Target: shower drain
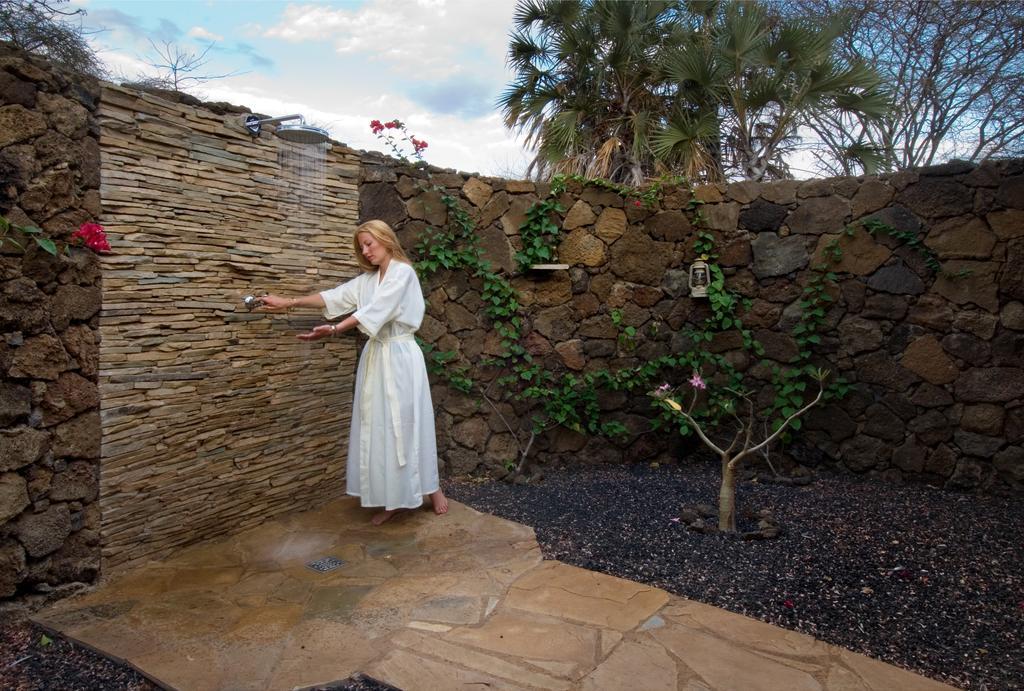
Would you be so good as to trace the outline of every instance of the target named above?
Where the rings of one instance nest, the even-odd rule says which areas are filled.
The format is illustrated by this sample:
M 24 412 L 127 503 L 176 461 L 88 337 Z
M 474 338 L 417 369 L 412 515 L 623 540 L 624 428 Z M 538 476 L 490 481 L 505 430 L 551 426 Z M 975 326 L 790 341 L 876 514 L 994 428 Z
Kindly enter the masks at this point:
M 307 563 L 306 566 L 311 569 L 320 573 L 325 573 L 334 570 L 346 563 L 342 560 L 332 556 L 325 556 Z

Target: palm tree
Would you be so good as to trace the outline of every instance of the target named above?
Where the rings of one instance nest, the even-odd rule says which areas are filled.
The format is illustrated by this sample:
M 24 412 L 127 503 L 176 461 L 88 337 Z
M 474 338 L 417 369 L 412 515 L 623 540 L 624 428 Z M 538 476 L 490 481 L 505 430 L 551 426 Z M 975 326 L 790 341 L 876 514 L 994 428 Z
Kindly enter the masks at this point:
M 615 0 L 519 0 L 514 16 L 514 30 L 510 38 L 508 61 L 516 76 L 499 100 L 507 126 L 525 133 L 527 144 L 537 150 L 529 171 L 543 178 L 555 173 L 575 173 L 635 184 L 641 184 L 655 169 L 656 158 L 650 147 L 650 134 L 659 127 L 671 95 L 659 74 L 660 53 L 668 46 L 676 45 L 683 35 L 679 2 L 669 0 L 622 2 Z
M 888 95 L 878 74 L 863 62 L 839 60 L 837 41 L 847 27 L 840 17 L 828 23 L 812 23 L 800 18 L 782 20 L 768 15 L 761 4 L 732 1 L 726 3 L 701 2 L 701 13 L 692 13 L 698 23 L 686 42 L 666 54 L 663 73 L 677 86 L 680 102 L 674 110 L 691 113 L 696 105 L 701 117 L 710 119 L 712 110 L 718 117 L 723 169 L 711 174 L 754 180 L 789 177 L 786 157 L 799 140 L 799 127 L 824 114 L 855 114 L 867 120 L 880 119 L 888 110 Z M 667 156 L 681 147 L 694 148 L 695 137 L 693 123 L 701 121 L 693 116 L 679 124 L 679 116 L 672 116 L 668 124 L 655 135 L 654 148 L 660 157 Z M 870 151 L 861 152 L 866 160 Z
M 526 133 L 526 143 L 537 151 L 529 171 L 542 179 L 556 173 L 575 173 L 635 184 L 662 173 L 682 174 L 692 179 L 715 180 L 737 177 L 754 180 L 789 176 L 785 158 L 798 140 L 799 127 L 817 115 L 851 113 L 867 119 L 877 118 L 886 111 L 887 96 L 876 73 L 862 63 L 837 59 L 836 41 L 845 28 L 840 21 L 818 25 L 798 18 L 783 20 L 768 14 L 760 3 L 735 0 L 519 0 L 507 59 L 516 76 L 499 101 L 507 126 Z

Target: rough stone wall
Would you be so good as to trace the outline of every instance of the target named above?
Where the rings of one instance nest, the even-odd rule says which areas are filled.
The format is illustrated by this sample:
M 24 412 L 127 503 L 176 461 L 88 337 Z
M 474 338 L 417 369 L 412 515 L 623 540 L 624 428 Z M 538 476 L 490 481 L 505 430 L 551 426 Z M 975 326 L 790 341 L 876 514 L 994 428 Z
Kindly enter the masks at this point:
M 95 579 L 100 565 L 98 483 L 100 448 L 99 396 L 97 387 L 100 295 L 100 265 L 95 255 L 83 249 L 57 259 L 31 245 L 26 253 L 6 242 L 0 249 L 0 560 L 0 600 L 58 594 Z M 0 47 L 0 213 L 18 225 L 41 227 L 49 237 L 64 239 L 83 222 L 99 217 L 99 149 L 94 115 L 100 84 L 84 76 L 68 74 L 43 61 Z
M 844 248 L 835 298 L 817 357 L 855 385 L 846 399 L 813 411 L 791 452 L 803 464 L 825 463 L 856 473 L 880 473 L 893 480 L 916 479 L 959 489 L 1024 488 L 1024 165 L 1020 160 L 979 165 L 953 164 L 888 176 L 713 186 L 697 189 L 706 225 L 714 235 L 729 288 L 753 300 L 745 321 L 765 347 L 767 358 L 783 364 L 798 352 L 790 331 L 799 318 L 798 299 L 830 240 Z M 652 208 L 604 189 L 570 184 L 562 199 L 560 260 L 569 270 L 513 276 L 526 313 L 525 347 L 555 372 L 624 367 L 690 347 L 680 330 L 707 317 L 708 301 L 689 298 L 686 282 L 696 230 L 688 189 L 668 188 Z M 365 154 L 360 217 L 382 218 L 395 226 L 407 249 L 414 247 L 423 228 L 445 223 L 446 210 L 429 186 L 440 185 L 474 215 L 486 257 L 512 275 L 525 210 L 548 193 L 548 186 L 432 170 L 432 175 Z M 432 388 L 437 410 L 439 447 L 449 474 L 496 471 L 517 452 L 500 414 L 439 382 Z M 419 334 L 428 342 L 472 364 L 499 352 L 497 338 L 481 314 L 480 281 L 451 272 L 435 276 L 425 286 L 431 308 Z M 664 439 L 648 433 L 649 402 L 609 392 L 600 398 L 603 410 L 635 432 L 629 442 L 618 445 L 560 430 L 539 441 L 538 459 L 605 461 L 647 458 L 664 450 Z M 892 238 L 873 238 L 863 229 L 842 233 L 847 224 L 872 217 L 923 238 L 942 263 L 942 276 L 926 266 L 921 253 Z M 709 347 L 728 356 L 741 370 L 756 366 L 734 331 L 718 335 Z M 524 411 L 505 404 L 500 413 L 519 425 Z M 618 337 L 624 325 L 638 329 L 634 345 Z M 473 378 L 486 383 L 494 374 L 477 368 Z M 621 313 L 621 327 L 612 322 L 613 309 Z
M 98 112 L 101 134 L 103 219 L 115 253 L 105 261 L 100 372 L 103 430 L 101 493 L 104 569 L 148 558 L 159 558 L 177 547 L 254 525 L 281 512 L 301 510 L 342 494 L 356 344 L 350 338 L 312 344 L 295 340 L 295 334 L 323 320 L 314 310 L 278 316 L 247 314 L 240 301 L 245 294 L 267 291 L 295 296 L 334 286 L 357 272 L 350 237 L 357 211 L 358 158 L 337 143 L 329 151 L 284 142 L 267 130 L 255 141 L 242 127 L 241 114 L 106 85 Z

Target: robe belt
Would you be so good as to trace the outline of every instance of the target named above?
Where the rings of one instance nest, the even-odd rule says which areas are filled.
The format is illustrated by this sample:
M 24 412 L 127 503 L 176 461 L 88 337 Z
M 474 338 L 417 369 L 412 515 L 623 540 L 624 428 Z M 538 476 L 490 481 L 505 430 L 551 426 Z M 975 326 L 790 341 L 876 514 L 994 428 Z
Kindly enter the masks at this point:
M 390 411 L 399 467 L 404 467 L 406 463 L 400 413 L 401 402 L 398 396 L 392 371 L 391 362 L 390 344 L 395 342 L 410 341 L 416 342 L 413 334 L 408 333 L 390 337 L 371 337 L 367 345 L 367 354 L 366 372 L 368 373 L 379 364 L 375 361 L 380 357 L 387 401 L 387 407 Z M 365 384 L 361 403 L 362 407 L 361 421 L 364 428 L 361 432 L 361 439 L 369 439 L 368 428 L 371 417 L 373 387 Z M 369 460 L 364 453 L 361 462 L 368 465 Z

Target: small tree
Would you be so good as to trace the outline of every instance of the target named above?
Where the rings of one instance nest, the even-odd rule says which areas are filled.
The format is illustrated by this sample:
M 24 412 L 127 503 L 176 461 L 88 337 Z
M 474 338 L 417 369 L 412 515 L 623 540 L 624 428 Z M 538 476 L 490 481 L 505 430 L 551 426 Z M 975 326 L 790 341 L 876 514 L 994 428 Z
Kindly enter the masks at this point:
M 139 77 L 133 84 L 148 87 L 187 93 L 190 90 L 207 82 L 241 74 L 236 71 L 220 74 L 207 74 L 200 72 L 210 61 L 207 56 L 216 44 L 210 43 L 200 51 L 193 51 L 171 42 L 165 41 L 158 45 L 150 39 L 152 51 L 146 59 L 149 65 L 158 71 L 156 75 Z
M 673 414 L 685 421 L 686 428 L 696 434 L 701 441 L 719 457 L 722 469 L 721 484 L 719 494 L 719 531 L 736 533 L 736 512 L 735 489 L 740 465 L 752 456 L 767 449 L 770 444 L 781 437 L 801 416 L 821 401 L 825 393 L 824 382 L 830 373 L 826 370 L 817 369 L 812 376 L 818 383 L 818 392 L 812 400 L 791 412 L 774 425 L 774 432 L 758 436 L 759 430 L 769 430 L 764 414 L 759 414 L 753 391 L 724 385 L 719 391 L 702 398 L 699 394 L 707 390 L 707 383 L 697 371 L 688 382 L 692 389 L 689 405 L 685 408 L 675 399 L 667 386 L 652 393 Z M 717 442 L 713 437 L 721 437 Z

